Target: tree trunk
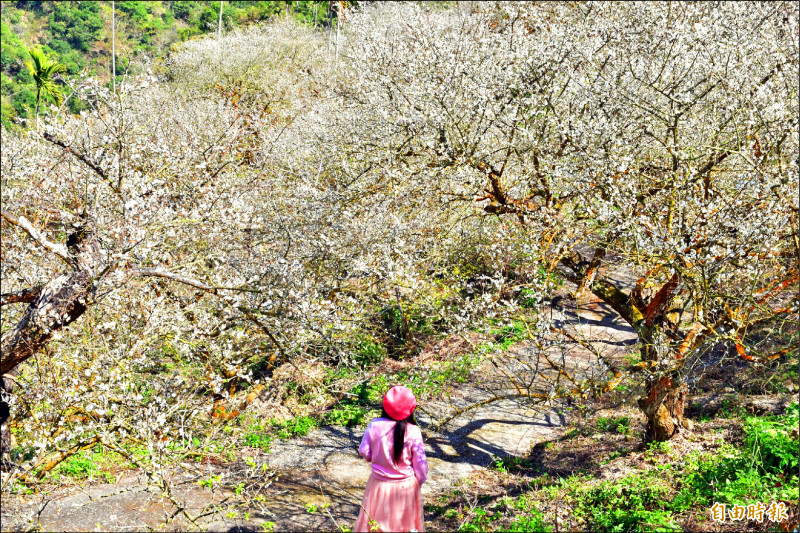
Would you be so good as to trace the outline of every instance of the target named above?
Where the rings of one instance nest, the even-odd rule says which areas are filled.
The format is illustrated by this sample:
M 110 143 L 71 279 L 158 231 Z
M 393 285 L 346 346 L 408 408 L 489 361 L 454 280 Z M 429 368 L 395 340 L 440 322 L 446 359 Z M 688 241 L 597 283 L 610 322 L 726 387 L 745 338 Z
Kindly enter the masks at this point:
M 223 12 L 223 6 L 224 2 L 222 0 L 220 3 L 219 19 L 218 28 L 218 39 L 222 38 L 221 37 L 222 16 Z
M 662 442 L 670 439 L 679 432 L 684 425 L 683 415 L 688 389 L 685 383 L 675 383 L 669 376 L 657 381 L 653 386 L 649 387 L 649 391 L 646 397 L 639 400 L 639 404 L 647 418 L 647 424 L 644 442 Z M 659 392 L 666 389 L 666 393 L 662 398 Z
M 4 470 L 7 465 L 7 455 L 13 447 L 9 426 L 10 408 L 7 400 L 13 389 L 13 379 L 15 375 L 15 371 L 9 371 L 8 373 L 4 373 L 2 378 L 0 378 L 0 412 L 0 468 Z
M 647 420 L 647 426 L 645 436 L 645 442 L 662 442 L 671 439 L 683 426 L 683 415 L 688 388 L 676 372 L 672 372 L 656 379 L 648 381 L 646 385 L 647 395 L 637 401 Z M 652 362 L 657 365 L 659 361 L 673 360 L 667 338 L 661 326 L 641 326 L 640 339 L 644 344 L 642 352 L 642 360 Z
M 36 130 L 39 131 L 39 105 L 40 101 L 41 89 L 39 86 L 37 89 L 36 101 L 35 110 L 36 126 Z
M 0 372 L 4 375 L 44 347 L 51 339 L 54 333 L 79 317 L 87 308 L 92 282 L 90 274 L 82 269 L 77 271 L 63 273 L 49 281 L 42 289 L 39 295 L 28 307 L 22 318 L 8 335 L 2 344 L 3 357 L 0 363 Z
M 0 457 L 6 465 L 11 445 L 9 426 L 10 412 L 9 398 L 14 386 L 14 379 L 18 366 L 46 346 L 50 341 L 55 333 L 81 316 L 91 304 L 94 275 L 99 249 L 94 234 L 81 226 L 67 238 L 67 247 L 74 262 L 75 269 L 64 272 L 47 282 L 32 299 L 21 319 L 5 337 L 2 343 L 2 359 L 0 359 L 0 387 L 2 391 L 0 398 Z

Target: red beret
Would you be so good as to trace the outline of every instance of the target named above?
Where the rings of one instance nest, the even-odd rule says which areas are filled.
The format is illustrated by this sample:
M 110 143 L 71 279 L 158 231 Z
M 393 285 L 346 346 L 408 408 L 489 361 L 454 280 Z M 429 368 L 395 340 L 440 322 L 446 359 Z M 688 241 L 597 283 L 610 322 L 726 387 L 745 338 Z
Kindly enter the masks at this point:
M 403 420 L 412 414 L 417 404 L 416 399 L 412 391 L 408 388 L 404 386 L 394 386 L 386 394 L 383 400 L 383 406 L 387 414 L 395 420 Z

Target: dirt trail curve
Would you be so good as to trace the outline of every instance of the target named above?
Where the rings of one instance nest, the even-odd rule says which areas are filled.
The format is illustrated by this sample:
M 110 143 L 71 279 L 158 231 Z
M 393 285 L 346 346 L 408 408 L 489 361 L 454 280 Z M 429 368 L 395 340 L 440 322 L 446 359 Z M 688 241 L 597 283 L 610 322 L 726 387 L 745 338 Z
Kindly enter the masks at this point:
M 275 443 L 269 456 L 262 456 L 281 473 L 266 491 L 267 498 L 260 509 L 251 507 L 247 521 L 242 518 L 246 510 L 240 510 L 237 519 L 214 514 L 199 520 L 210 531 L 263 531 L 261 524 L 274 522 L 274 531 L 336 530 L 338 525 L 353 526 L 371 467 L 356 454 L 364 430 L 338 427 L 323 427 L 312 430 L 307 437 Z M 491 403 L 458 417 L 439 433 L 426 431 L 426 448 L 430 467 L 429 480 L 422 489 L 427 501 L 473 471 L 488 468 L 494 455 L 525 454 L 537 443 L 558 437 L 567 421 L 562 414 L 553 410 L 534 412 L 527 404 L 505 400 Z M 44 501 L 41 496 L 7 497 L 2 513 L 3 530 L 17 529 L 38 514 L 41 529 L 49 531 L 77 530 L 134 531 L 157 527 L 174 508 L 155 492 L 148 492 L 142 479 L 130 473 L 114 484 L 99 484 L 83 489 L 65 488 L 50 496 L 47 505 L 40 511 Z M 635 334 L 609 307 L 594 299 L 576 308 L 568 298 L 555 298 L 552 310 L 559 326 L 590 341 L 593 346 L 609 355 L 623 355 L 635 343 Z M 462 405 L 491 396 L 503 379 L 495 367 L 486 361 L 472 375 L 472 380 L 455 391 L 453 402 Z M 176 474 L 172 481 L 176 499 L 195 512 L 213 501 L 231 497 L 231 492 L 205 490 L 197 484 L 198 475 Z M 573 343 L 564 354 L 568 362 L 587 371 L 592 357 L 585 347 Z M 205 476 L 224 472 L 227 467 L 222 465 L 205 465 Z M 511 348 L 523 360 L 529 347 L 522 343 Z M 180 518 L 168 526 L 166 530 L 185 529 L 188 524 Z M 327 503 L 329 507 L 316 513 L 308 513 L 307 504 L 320 508 Z M 633 284 L 629 276 L 616 275 L 623 286 Z M 426 407 L 429 412 L 437 412 L 437 402 L 430 402 Z M 431 421 L 421 414 L 420 423 L 424 429 Z

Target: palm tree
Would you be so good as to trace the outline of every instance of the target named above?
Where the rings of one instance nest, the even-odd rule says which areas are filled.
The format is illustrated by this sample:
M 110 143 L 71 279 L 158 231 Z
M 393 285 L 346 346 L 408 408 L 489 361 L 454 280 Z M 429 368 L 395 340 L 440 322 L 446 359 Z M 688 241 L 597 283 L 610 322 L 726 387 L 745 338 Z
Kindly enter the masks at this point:
M 37 87 L 36 103 L 35 112 L 37 124 L 37 131 L 39 128 L 39 106 L 42 92 L 48 95 L 55 100 L 56 105 L 60 106 L 63 100 L 63 96 L 54 79 L 55 74 L 60 73 L 65 71 L 65 66 L 57 62 L 53 62 L 45 56 L 44 52 L 39 48 L 28 49 L 32 61 L 26 61 L 25 64 L 33 78 Z

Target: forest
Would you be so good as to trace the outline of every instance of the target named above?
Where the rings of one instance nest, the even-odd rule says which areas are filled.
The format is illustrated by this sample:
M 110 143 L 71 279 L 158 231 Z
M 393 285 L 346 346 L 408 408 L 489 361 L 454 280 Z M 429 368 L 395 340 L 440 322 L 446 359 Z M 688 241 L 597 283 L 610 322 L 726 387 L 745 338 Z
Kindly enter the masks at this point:
M 139 55 L 163 56 L 173 45 L 223 28 L 227 31 L 265 21 L 276 16 L 288 16 L 302 23 L 329 28 L 336 12 L 330 2 L 312 1 L 241 1 L 223 2 L 220 17 L 220 2 L 178 1 L 115 1 L 116 44 L 112 51 L 112 4 L 104 1 L 22 1 L 2 3 L 2 49 L 0 53 L 0 69 L 2 73 L 2 123 L 7 129 L 16 123 L 15 119 L 29 119 L 34 115 L 36 97 L 31 75 L 24 65 L 29 58 L 28 49 L 37 45 L 51 58 L 64 66 L 67 79 L 83 76 L 95 77 L 112 87 L 112 69 L 116 79 L 139 73 L 135 59 Z M 78 98 L 67 98 L 67 105 L 71 113 L 76 114 L 86 107 L 84 102 Z
M 2 530 L 352 531 L 371 468 L 357 453 L 365 429 L 392 385 L 412 389 L 431 471 L 422 492 L 428 531 L 796 531 L 800 514 L 798 378 L 800 262 L 800 30 L 795 2 L 71 2 L 3 2 L 0 296 L 0 430 Z

